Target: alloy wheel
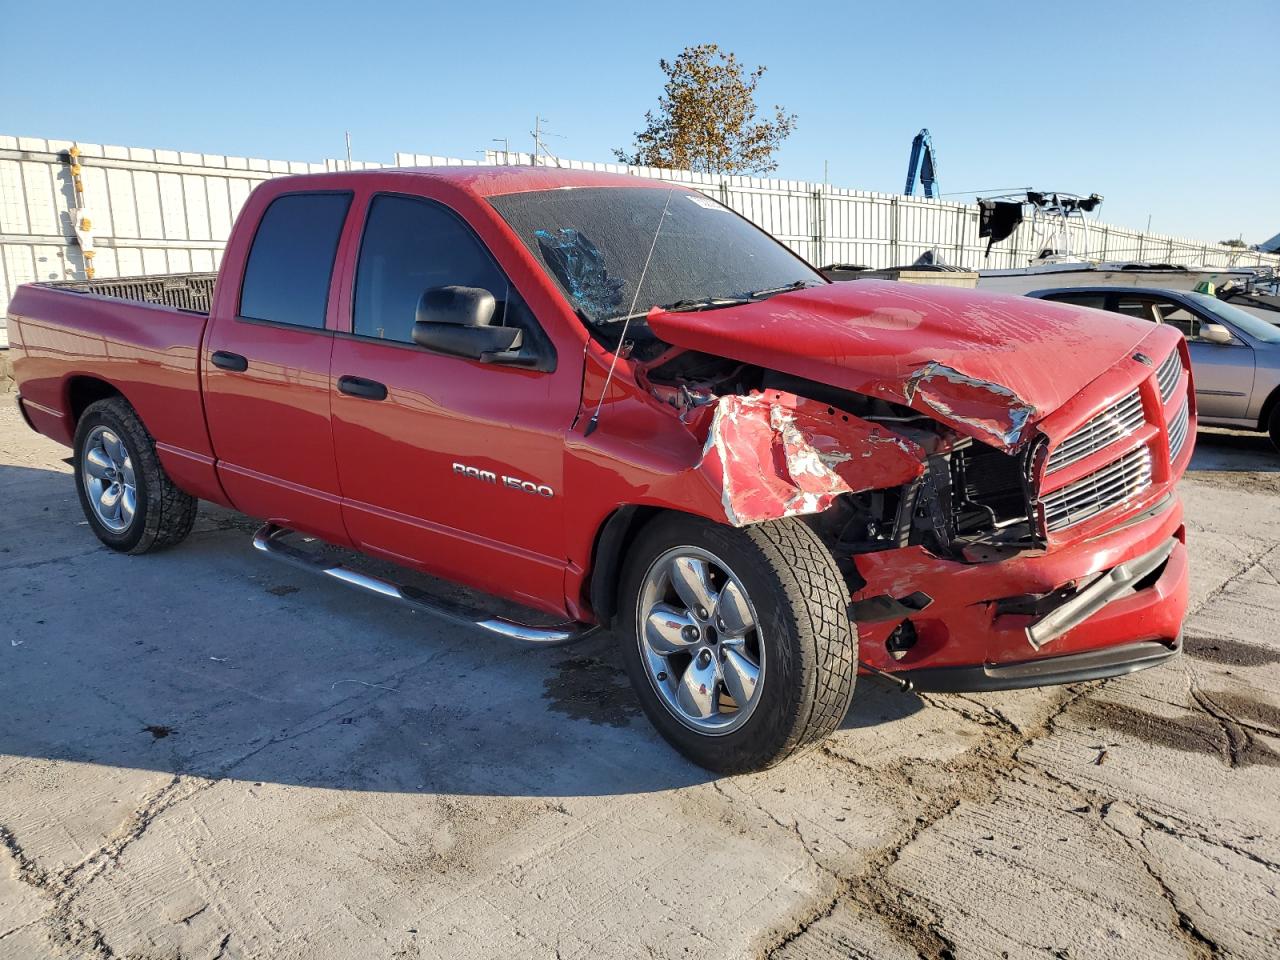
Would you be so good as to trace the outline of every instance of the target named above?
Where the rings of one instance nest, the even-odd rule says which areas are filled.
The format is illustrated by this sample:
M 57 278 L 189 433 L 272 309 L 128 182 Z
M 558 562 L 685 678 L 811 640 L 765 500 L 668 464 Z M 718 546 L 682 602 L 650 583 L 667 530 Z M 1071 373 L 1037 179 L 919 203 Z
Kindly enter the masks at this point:
M 702 734 L 725 735 L 742 726 L 757 706 L 764 683 L 765 657 L 756 611 L 741 580 L 716 555 L 695 546 L 679 546 L 666 551 L 651 564 L 642 581 L 637 612 L 637 633 L 641 657 L 650 681 L 665 707 L 684 725 Z
M 100 523 L 112 533 L 121 534 L 129 529 L 136 515 L 137 503 L 136 479 L 130 453 L 116 432 L 104 425 L 99 425 L 90 432 L 84 443 L 81 465 L 81 477 L 90 507 Z

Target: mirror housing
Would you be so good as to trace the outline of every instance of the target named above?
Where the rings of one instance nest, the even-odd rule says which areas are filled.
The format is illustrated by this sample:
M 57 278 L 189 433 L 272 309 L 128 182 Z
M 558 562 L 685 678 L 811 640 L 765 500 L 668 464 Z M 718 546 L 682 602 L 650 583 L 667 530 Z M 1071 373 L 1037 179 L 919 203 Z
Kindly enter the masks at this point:
M 1226 326 L 1216 323 L 1201 323 L 1199 330 L 1199 338 L 1210 343 L 1221 344 L 1231 344 L 1234 339 L 1230 331 Z
M 521 362 L 519 351 L 523 340 L 522 330 L 514 327 L 490 327 L 496 307 L 495 299 L 489 291 L 480 288 L 460 286 L 443 286 L 426 289 L 419 301 L 412 336 L 414 344 L 436 352 L 484 362 Z
M 418 304 L 415 319 L 419 323 L 449 324 L 466 327 L 487 327 L 492 320 L 496 307 L 495 299 L 490 292 L 481 288 L 460 286 L 442 286 L 425 289 Z
M 518 351 L 522 344 L 522 331 L 516 328 L 503 327 L 471 326 L 440 322 L 416 321 L 412 333 L 413 341 L 417 345 L 436 352 L 484 362 L 519 362 Z

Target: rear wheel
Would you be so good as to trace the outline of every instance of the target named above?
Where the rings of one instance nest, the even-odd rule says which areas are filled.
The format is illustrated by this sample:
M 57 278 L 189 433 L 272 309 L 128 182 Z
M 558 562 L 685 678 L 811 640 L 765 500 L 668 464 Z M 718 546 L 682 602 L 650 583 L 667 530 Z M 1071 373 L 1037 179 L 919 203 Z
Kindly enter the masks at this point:
M 1280 452 L 1280 403 L 1277 403 L 1273 408 L 1270 414 L 1268 422 L 1268 430 L 1271 442 L 1276 450 Z
M 91 404 L 78 421 L 74 444 L 78 495 L 89 525 L 104 544 L 118 551 L 136 554 L 176 544 L 188 536 L 194 521 L 198 501 L 176 487 L 166 474 L 156 454 L 154 442 L 131 406 L 122 398 L 115 397 Z
M 763 769 L 826 737 L 841 723 L 851 701 L 856 670 L 856 634 L 847 614 L 848 589 L 829 550 L 807 525 L 791 517 L 738 530 L 680 514 L 655 520 L 640 533 L 629 556 L 623 578 L 619 629 L 631 682 L 650 720 L 669 742 L 698 765 L 726 774 Z

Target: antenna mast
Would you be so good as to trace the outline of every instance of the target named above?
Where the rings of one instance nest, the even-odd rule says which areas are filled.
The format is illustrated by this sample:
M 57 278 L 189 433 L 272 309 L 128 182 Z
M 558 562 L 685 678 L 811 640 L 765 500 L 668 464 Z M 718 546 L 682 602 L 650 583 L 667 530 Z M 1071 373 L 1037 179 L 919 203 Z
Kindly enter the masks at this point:
M 622 329 L 595 409 L 584 431 L 584 437 L 591 435 L 598 425 L 601 409 L 609 386 L 613 378 L 618 357 L 622 350 L 628 328 L 636 308 L 650 261 L 663 226 L 674 190 L 670 188 L 637 284 L 631 305 L 624 319 Z

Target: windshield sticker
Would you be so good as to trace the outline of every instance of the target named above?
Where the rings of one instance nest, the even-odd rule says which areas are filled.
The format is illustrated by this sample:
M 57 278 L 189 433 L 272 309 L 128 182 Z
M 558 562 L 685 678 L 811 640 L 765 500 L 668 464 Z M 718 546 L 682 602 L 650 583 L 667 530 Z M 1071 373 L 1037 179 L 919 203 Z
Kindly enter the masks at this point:
M 535 235 L 544 260 L 575 304 L 591 319 L 607 317 L 616 313 L 622 302 L 624 281 L 609 274 L 599 249 L 581 232 L 572 228 L 561 228 L 554 233 L 544 229 L 537 230 Z
M 700 194 L 687 194 L 688 199 L 696 205 L 705 209 L 721 212 L 728 212 L 726 207 L 715 201 Z

